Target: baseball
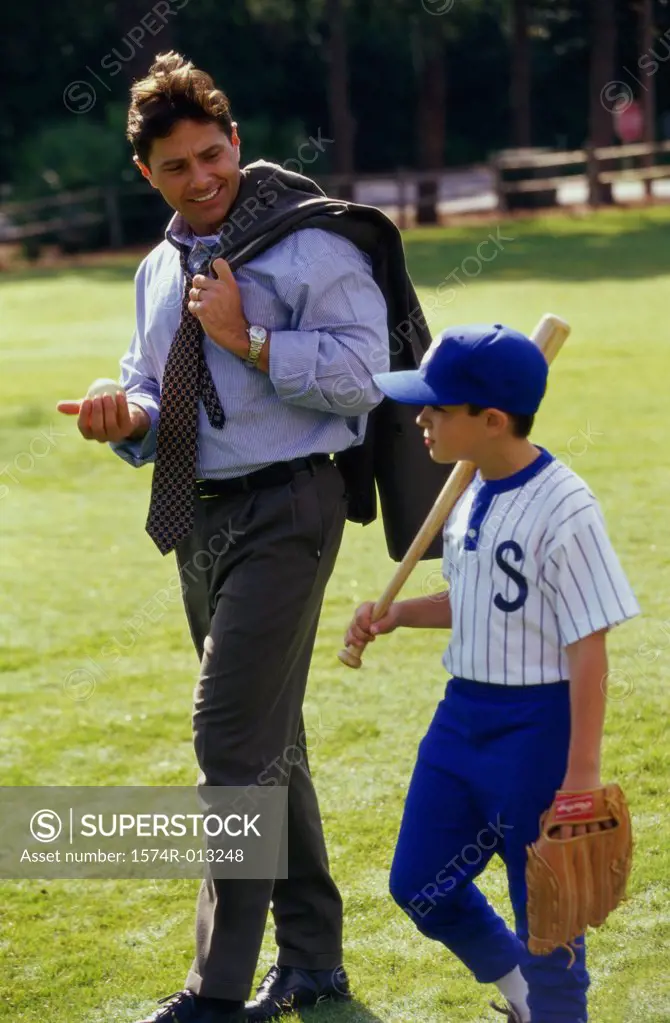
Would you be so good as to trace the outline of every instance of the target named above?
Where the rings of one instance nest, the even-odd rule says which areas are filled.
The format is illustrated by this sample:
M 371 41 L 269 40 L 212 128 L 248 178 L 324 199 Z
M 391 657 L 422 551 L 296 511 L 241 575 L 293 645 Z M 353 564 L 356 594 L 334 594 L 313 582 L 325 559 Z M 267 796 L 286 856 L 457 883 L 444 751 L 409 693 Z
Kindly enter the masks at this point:
M 117 382 L 110 378 L 99 378 L 92 382 L 88 389 L 86 396 L 88 398 L 94 398 L 98 396 L 110 395 L 115 396 L 117 392 L 122 389 Z

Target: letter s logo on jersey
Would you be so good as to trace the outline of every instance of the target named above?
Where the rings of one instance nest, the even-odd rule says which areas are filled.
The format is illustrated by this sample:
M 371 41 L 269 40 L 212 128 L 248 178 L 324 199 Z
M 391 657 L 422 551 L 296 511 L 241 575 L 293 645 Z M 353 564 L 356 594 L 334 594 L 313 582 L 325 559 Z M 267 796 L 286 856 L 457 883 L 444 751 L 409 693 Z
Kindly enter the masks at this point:
M 494 603 L 497 608 L 505 612 L 512 612 L 522 608 L 528 596 L 528 583 L 522 574 L 504 560 L 504 556 L 507 551 L 511 552 L 516 562 L 523 561 L 523 550 L 517 542 L 509 540 L 498 545 L 495 554 L 495 559 L 497 564 L 507 576 L 515 582 L 518 587 L 518 593 L 515 599 L 507 600 L 499 593 L 495 594 Z

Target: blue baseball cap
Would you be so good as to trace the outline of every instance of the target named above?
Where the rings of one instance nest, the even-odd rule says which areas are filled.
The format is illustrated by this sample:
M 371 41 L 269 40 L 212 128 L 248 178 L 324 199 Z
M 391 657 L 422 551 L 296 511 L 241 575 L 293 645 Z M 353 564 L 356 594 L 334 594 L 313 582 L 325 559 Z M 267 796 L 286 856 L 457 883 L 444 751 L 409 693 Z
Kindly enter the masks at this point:
M 389 397 L 403 403 L 421 405 L 454 405 L 471 404 L 515 414 L 534 414 L 539 407 L 546 388 L 548 365 L 541 351 L 526 335 L 500 324 L 487 325 L 473 324 L 447 328 L 432 343 L 416 370 L 376 374 L 373 379 L 381 391 Z

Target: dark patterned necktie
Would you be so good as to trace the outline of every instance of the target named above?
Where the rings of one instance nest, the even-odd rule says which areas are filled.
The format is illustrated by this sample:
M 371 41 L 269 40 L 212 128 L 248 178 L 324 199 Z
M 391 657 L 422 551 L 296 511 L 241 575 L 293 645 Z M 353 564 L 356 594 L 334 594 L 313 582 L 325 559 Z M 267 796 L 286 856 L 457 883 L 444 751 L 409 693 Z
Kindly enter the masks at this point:
M 225 417 L 203 350 L 204 330 L 199 320 L 189 311 L 188 306 L 192 277 L 188 269 L 186 253 L 182 250 L 181 263 L 184 274 L 184 288 L 179 326 L 169 350 L 162 380 L 155 463 L 150 504 L 146 528 L 162 554 L 166 554 L 191 532 L 194 520 L 194 482 L 196 470 L 199 399 L 202 398 L 210 426 L 220 430 L 225 422 Z

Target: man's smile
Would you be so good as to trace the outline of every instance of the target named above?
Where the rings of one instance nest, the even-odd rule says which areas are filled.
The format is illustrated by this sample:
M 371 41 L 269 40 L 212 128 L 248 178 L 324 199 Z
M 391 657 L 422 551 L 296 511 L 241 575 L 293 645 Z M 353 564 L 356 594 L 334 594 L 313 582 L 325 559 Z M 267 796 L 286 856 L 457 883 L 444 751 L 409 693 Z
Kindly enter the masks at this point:
M 194 197 L 189 200 L 198 203 L 202 203 L 210 201 L 216 197 L 219 193 L 223 185 L 218 185 L 212 190 L 206 194 L 200 197 Z

